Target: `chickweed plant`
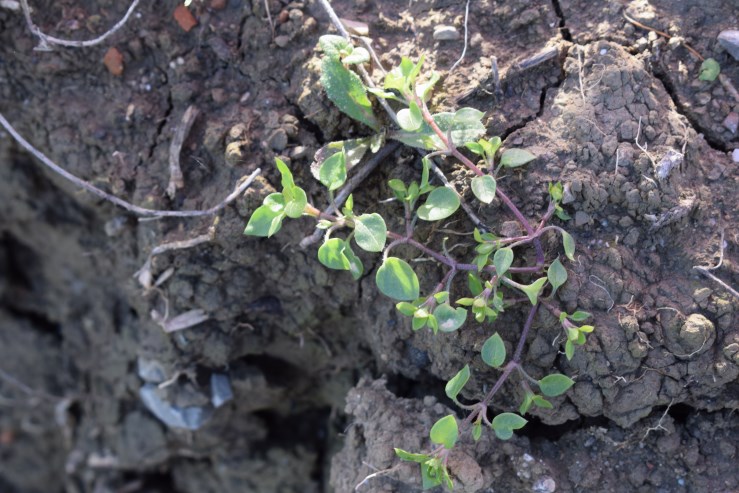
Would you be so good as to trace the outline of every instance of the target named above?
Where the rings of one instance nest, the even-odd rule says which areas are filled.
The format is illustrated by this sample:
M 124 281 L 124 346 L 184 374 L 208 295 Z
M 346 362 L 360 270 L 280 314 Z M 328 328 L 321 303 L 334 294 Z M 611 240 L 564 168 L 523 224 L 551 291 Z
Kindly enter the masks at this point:
M 435 72 L 422 77 L 423 57 L 416 64 L 407 58 L 386 74 L 381 88 L 368 88 L 351 68 L 369 62 L 369 53 L 340 36 L 326 35 L 319 40 L 323 52 L 321 81 L 327 95 L 342 112 L 376 132 L 372 136 L 329 143 L 316 153 L 316 177 L 327 189 L 330 200 L 347 179 L 347 169 L 357 164 L 365 154 L 377 152 L 389 138 L 426 152 L 420 178 L 407 184 L 396 178 L 388 182 L 404 220 L 403 231 L 389 231 L 386 220 L 377 212 L 355 210 L 351 194 L 337 213 L 325 213 L 308 202 L 305 191 L 295 184 L 290 168 L 278 158 L 275 162 L 281 176 L 281 192 L 269 194 L 252 214 L 244 234 L 268 238 L 278 232 L 285 218 L 312 217 L 326 234 L 317 254 L 320 263 L 331 269 L 348 271 L 357 281 L 365 270 L 355 248 L 382 255 L 382 262 L 374 277 L 379 291 L 396 302 L 397 312 L 409 318 L 413 331 L 427 329 L 440 336 L 461 329 L 469 318 L 492 326 L 501 312 L 515 305 L 530 305 L 513 356 L 508 355 L 502 338 L 496 331 L 484 342 L 480 356 L 483 362 L 497 371 L 497 379 L 486 395 L 470 405 L 461 403 L 457 398 L 471 377 L 470 364 L 465 365 L 445 386 L 446 395 L 467 414 L 463 420 L 452 414 L 439 419 L 429 431 L 430 449 L 418 454 L 395 448 L 400 459 L 419 463 L 424 490 L 439 485 L 454 488 L 447 465 L 450 452 L 465 432 L 476 442 L 487 427 L 501 440 L 507 440 L 528 422 L 523 416 L 534 406 L 551 409 L 552 405 L 546 398 L 563 394 L 575 383 L 569 377 L 554 372 L 537 381 L 526 372 L 521 363 L 523 350 L 538 308 L 543 306 L 558 318 L 562 328 L 565 356 L 571 360 L 576 346 L 583 345 L 593 326 L 580 324 L 591 316 L 582 310 L 569 314 L 557 308 L 554 294 L 567 281 L 568 272 L 559 258 L 547 262 L 541 241 L 543 235 L 553 233 L 562 237 L 564 256 L 572 262 L 575 246 L 572 236 L 551 221 L 555 215 L 562 220 L 569 219 L 560 205 L 563 185 L 554 182 L 547 187 L 551 203 L 536 227 L 531 225 L 496 180 L 501 170 L 524 166 L 536 157 L 524 149 L 509 149 L 499 153 L 500 137 L 484 138 L 483 112 L 470 108 L 432 114 L 427 105 L 431 91 L 440 78 Z M 434 186 L 429 178 L 435 155 L 455 159 L 474 173 L 470 186 L 475 198 L 486 206 L 498 198 L 523 227 L 521 236 L 501 237 L 492 232 L 474 228 L 474 257 L 455 259 L 445 247 L 438 252 L 415 238 L 417 221 L 438 222 L 452 216 L 460 206 L 460 197 L 452 187 Z M 394 255 L 400 245 L 408 245 L 445 268 L 445 274 L 431 290 L 422 290 L 416 273 L 407 260 Z M 513 374 L 519 378 L 521 402 L 518 411 L 489 415 L 494 397 Z M 374 113 L 370 97 L 382 98 L 397 108 L 397 128 L 385 128 Z M 466 274 L 468 292 L 454 298 L 450 293 L 453 277 Z M 526 265 L 520 250 L 533 247 L 536 261 Z

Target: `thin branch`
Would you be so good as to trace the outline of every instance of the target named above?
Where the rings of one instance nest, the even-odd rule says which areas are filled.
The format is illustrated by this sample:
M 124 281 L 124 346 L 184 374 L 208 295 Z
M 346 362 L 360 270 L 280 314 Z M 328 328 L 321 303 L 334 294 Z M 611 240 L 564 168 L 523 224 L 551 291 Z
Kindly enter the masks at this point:
M 110 29 L 100 36 L 90 40 L 66 40 L 48 35 L 42 32 L 32 19 L 29 5 L 27 0 L 20 0 L 21 6 L 29 29 L 33 34 L 39 38 L 40 42 L 36 50 L 51 51 L 50 45 L 57 45 L 77 48 L 94 46 L 101 43 L 121 28 L 126 23 L 133 12 L 141 0 L 133 0 L 129 8 L 123 18 Z
M 468 28 L 469 12 L 470 0 L 467 0 L 465 10 L 464 33 L 464 45 L 463 50 L 458 60 L 453 64 L 449 70 L 449 73 L 453 72 L 460 62 L 461 63 L 464 58 L 466 54 L 468 43 Z
M 171 200 L 175 198 L 176 190 L 184 187 L 184 177 L 180 165 L 180 155 L 185 141 L 199 113 L 197 109 L 194 105 L 190 105 L 183 114 L 181 124 L 177 129 L 173 137 L 170 145 L 169 154 L 170 180 L 167 189 L 167 193 Z
M 0 112 L 0 123 L 21 146 L 53 171 L 74 184 L 101 198 L 138 215 L 146 217 L 199 217 L 211 215 L 216 213 L 238 198 L 251 184 L 256 177 L 261 173 L 261 169 L 258 168 L 245 179 L 242 177 L 233 192 L 217 205 L 206 210 L 187 210 L 181 211 L 149 209 L 137 206 L 106 192 L 75 176 L 58 165 L 38 150 L 20 135 Z

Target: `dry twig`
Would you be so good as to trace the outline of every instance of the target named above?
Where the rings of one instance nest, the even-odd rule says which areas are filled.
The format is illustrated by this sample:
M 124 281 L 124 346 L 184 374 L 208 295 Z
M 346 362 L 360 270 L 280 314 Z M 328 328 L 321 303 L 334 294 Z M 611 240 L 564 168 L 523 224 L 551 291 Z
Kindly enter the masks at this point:
M 108 201 L 135 214 L 146 217 L 199 217 L 211 215 L 216 213 L 238 198 L 251 184 L 256 177 L 262 172 L 258 167 L 247 179 L 241 178 L 233 192 L 217 205 L 205 210 L 185 210 L 181 211 L 149 209 L 137 206 L 106 192 L 75 176 L 52 161 L 23 138 L 9 123 L 1 113 L 0 116 L 0 123 L 21 146 L 53 171 L 69 181 L 98 197 Z
M 35 50 L 44 51 L 51 51 L 51 45 L 58 45 L 68 47 L 87 47 L 94 46 L 101 43 L 121 28 L 128 20 L 141 0 L 133 0 L 129 8 L 122 19 L 111 28 L 103 34 L 93 39 L 80 41 L 74 40 L 67 40 L 51 36 L 44 33 L 35 24 L 32 19 L 29 5 L 27 0 L 20 0 L 21 5 L 29 30 L 41 40 Z
M 195 106 L 191 105 L 184 112 L 180 126 L 176 130 L 170 145 L 169 154 L 170 180 L 167 189 L 167 195 L 173 200 L 177 189 L 184 188 L 184 177 L 180 165 L 180 155 L 185 141 L 199 113 Z

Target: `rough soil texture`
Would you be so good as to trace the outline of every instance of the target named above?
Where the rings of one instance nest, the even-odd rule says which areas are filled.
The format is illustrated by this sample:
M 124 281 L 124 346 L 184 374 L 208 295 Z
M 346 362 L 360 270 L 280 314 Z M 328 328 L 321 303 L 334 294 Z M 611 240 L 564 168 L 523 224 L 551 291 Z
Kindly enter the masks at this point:
M 0 194 L 6 207 L 0 223 L 0 492 L 87 492 L 350 492 L 369 475 L 358 491 L 420 492 L 418 468 L 398 461 L 391 448 L 428 449 L 427 431 L 438 417 L 457 411 L 443 393 L 443 384 L 469 361 L 474 374 L 462 397 L 477 397 L 496 377 L 476 356 L 491 327 L 472 323 L 454 334 L 414 333 L 373 284 L 377 258 L 365 257 L 366 276 L 357 283 L 318 264 L 314 247 L 302 251 L 296 244 L 313 229 L 309 221 L 289 221 L 273 239 L 245 238 L 241 233 L 250 213 L 280 183 L 272 160 L 281 155 L 317 205 L 327 200 L 309 172 L 313 152 L 330 139 L 360 135 L 365 131 L 333 108 L 318 85 L 317 37 L 333 29 L 317 3 L 269 1 L 274 38 L 261 0 L 211 1 L 192 6 L 198 24 L 186 33 L 172 17 L 178 1 L 142 2 L 128 24 L 99 47 L 39 52 L 20 12 L 0 7 L 0 110 L 22 135 L 70 172 L 137 204 L 152 208 L 203 209 L 220 202 L 241 178 L 260 166 L 264 171 L 247 193 L 212 219 L 141 221 L 59 179 L 0 132 Z M 485 1 L 471 2 L 467 56 L 433 99 L 438 109 L 469 105 L 486 112 L 486 126 L 508 146 L 528 147 L 539 159 L 500 180 L 527 217 L 536 218 L 546 210 L 546 183 L 560 179 L 566 186 L 565 208 L 574 219 L 566 225 L 578 242 L 577 258 L 558 297 L 564 308 L 592 311 L 596 330 L 570 363 L 559 351 L 557 322 L 540 310 L 527 346 L 523 365 L 537 379 L 554 368 L 576 379 L 575 387 L 549 411 L 535 411 L 528 426 L 507 443 L 487 435 L 475 445 L 465 438 L 449 463 L 459 492 L 734 492 L 739 490 L 737 447 L 739 440 L 739 304 L 729 293 L 692 267 L 723 264 L 712 272 L 733 287 L 739 286 L 737 165 L 729 155 L 739 144 L 739 135 L 724 123 L 739 107 L 721 83 L 698 81 L 699 63 L 683 44 L 719 61 L 724 75 L 739 87 L 739 64 L 715 42 L 719 31 L 738 27 L 734 1 Z M 445 73 L 462 52 L 463 41 L 433 41 L 436 25 L 464 26 L 464 2 L 366 0 L 334 3 L 340 16 L 365 22 L 384 64 L 425 54 L 428 65 Z M 47 33 L 75 39 L 91 38 L 116 22 L 128 6 L 114 1 L 33 1 L 34 21 Z M 356 209 L 372 208 L 400 222 L 397 205 L 376 203 L 390 195 L 387 179 L 416 177 L 419 167 L 412 153 L 401 150 L 374 172 L 355 194 Z M 200 111 L 181 154 L 185 187 L 167 197 L 169 144 L 190 104 Z M 156 245 L 206 234 L 212 227 L 213 241 L 154 257 L 152 276 L 173 273 L 158 287 L 145 290 L 133 276 Z M 151 316 L 153 311 L 173 317 L 195 309 L 206 311 L 207 322 L 167 335 Z M 169 427 L 142 404 L 142 391 L 168 410 L 198 409 L 187 417 L 194 430 Z M 513 345 L 525 313 L 508 309 L 494 328 Z M 218 377 L 229 378 L 235 398 L 216 409 L 210 401 Z M 495 401 L 495 411 L 516 410 L 521 395 L 509 384 Z M 489 225 L 512 219 L 500 203 L 477 211 Z M 123 74 L 111 74 L 102 61 L 111 46 L 123 55 Z M 437 281 L 440 269 L 428 262 L 417 268 L 425 287 Z M 465 195 L 465 171 L 451 162 L 445 170 Z M 674 37 L 668 40 L 624 21 L 623 13 Z M 418 232 L 431 245 L 440 245 L 443 235 L 428 225 Z M 532 68 L 526 60 L 547 49 L 554 55 Z M 560 242 L 554 237 L 544 242 L 549 258 L 556 257 Z M 453 229 L 469 230 L 462 213 Z M 493 56 L 498 61 L 499 85 L 492 76 Z

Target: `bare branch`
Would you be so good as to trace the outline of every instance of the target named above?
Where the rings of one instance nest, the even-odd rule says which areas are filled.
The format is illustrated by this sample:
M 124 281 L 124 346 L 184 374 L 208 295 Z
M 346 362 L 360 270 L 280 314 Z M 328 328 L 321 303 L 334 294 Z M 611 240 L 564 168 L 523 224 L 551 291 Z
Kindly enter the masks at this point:
M 73 40 L 67 40 L 51 36 L 44 33 L 35 24 L 32 19 L 29 5 L 27 0 L 20 0 L 21 6 L 29 29 L 40 41 L 37 50 L 46 51 L 51 51 L 51 45 L 57 45 L 77 48 L 94 46 L 101 43 L 121 28 L 128 20 L 135 9 L 141 0 L 133 0 L 129 8 L 123 18 L 110 29 L 100 36 L 94 39 L 81 41 Z
M 184 177 L 181 170 L 180 163 L 180 155 L 185 141 L 199 113 L 195 105 L 190 105 L 183 114 L 182 120 L 173 137 L 170 145 L 169 154 L 170 180 L 167 189 L 167 193 L 172 200 L 175 196 L 176 190 L 184 187 Z
M 137 206 L 104 191 L 73 175 L 52 161 L 23 138 L 10 124 L 0 112 L 0 123 L 21 146 L 53 171 L 69 181 L 98 197 L 108 201 L 135 214 L 146 217 L 200 217 L 215 214 L 239 197 L 251 184 L 256 177 L 262 172 L 258 167 L 247 179 L 241 178 L 233 192 L 217 205 L 205 210 L 187 210 L 181 211 L 149 209 Z

